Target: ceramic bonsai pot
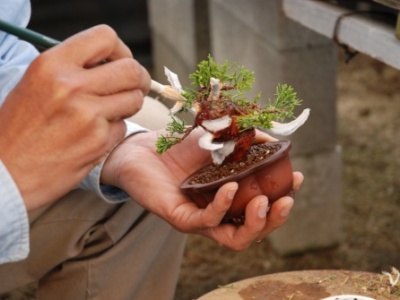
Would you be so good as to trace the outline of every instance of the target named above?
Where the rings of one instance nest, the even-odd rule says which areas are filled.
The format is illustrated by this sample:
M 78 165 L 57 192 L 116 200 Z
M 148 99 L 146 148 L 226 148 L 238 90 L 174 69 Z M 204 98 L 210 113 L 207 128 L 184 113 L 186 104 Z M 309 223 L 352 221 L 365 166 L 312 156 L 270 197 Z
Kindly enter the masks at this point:
M 201 208 L 206 207 L 212 200 L 218 188 L 228 182 L 234 181 L 239 183 L 239 189 L 236 194 L 231 207 L 225 217 L 224 221 L 238 224 L 243 222 L 244 214 L 246 206 L 251 199 L 258 195 L 266 195 L 271 203 L 281 197 L 291 194 L 293 181 L 292 168 L 289 153 L 292 143 L 288 140 L 281 140 L 283 141 L 271 142 L 253 146 L 254 147 L 262 148 L 262 152 L 256 155 L 256 162 L 238 171 L 233 172 L 232 166 L 228 164 L 221 166 L 217 166 L 209 165 L 190 175 L 181 185 L 181 189 L 190 195 L 196 204 Z M 219 168 L 224 168 L 233 173 L 231 174 L 209 182 L 203 182 L 197 178 L 204 172 L 215 172 Z M 236 164 L 244 166 L 247 156 Z M 253 153 L 258 150 L 253 149 L 249 154 Z

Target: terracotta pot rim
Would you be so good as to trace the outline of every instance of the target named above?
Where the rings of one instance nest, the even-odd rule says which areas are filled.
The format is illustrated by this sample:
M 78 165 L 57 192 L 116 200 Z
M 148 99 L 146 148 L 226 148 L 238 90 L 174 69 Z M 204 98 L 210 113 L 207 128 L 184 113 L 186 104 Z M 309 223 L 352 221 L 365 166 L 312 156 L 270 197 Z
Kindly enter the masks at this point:
M 196 173 L 200 171 L 208 166 L 206 166 L 193 173 L 186 178 L 183 182 L 180 187 L 183 190 L 194 190 L 199 192 L 204 191 L 210 191 L 215 189 L 221 186 L 226 183 L 234 181 L 238 181 L 245 177 L 249 174 L 274 163 L 284 157 L 288 154 L 291 148 L 291 142 L 288 140 L 279 140 L 279 141 L 260 143 L 261 144 L 277 145 L 278 143 L 282 147 L 275 153 L 269 157 L 261 161 L 256 163 L 250 167 L 232 175 L 228 176 L 212 182 L 200 184 L 189 184 L 189 182 L 194 175 Z

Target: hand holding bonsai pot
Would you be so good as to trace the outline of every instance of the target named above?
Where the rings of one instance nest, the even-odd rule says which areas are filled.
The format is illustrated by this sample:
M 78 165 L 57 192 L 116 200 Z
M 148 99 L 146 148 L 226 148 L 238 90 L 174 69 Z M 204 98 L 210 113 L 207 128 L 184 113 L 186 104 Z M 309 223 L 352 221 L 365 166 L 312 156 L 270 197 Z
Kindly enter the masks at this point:
M 259 105 L 260 93 L 250 101 L 245 98 L 245 93 L 252 88 L 254 81 L 254 73 L 241 66 L 229 65 L 227 61 L 223 64 L 217 64 L 211 56 L 199 64 L 197 71 L 190 75 L 194 89 L 182 89 L 177 76 L 166 68 L 165 72 L 170 83 L 186 100 L 177 102 L 171 110 L 171 122 L 167 128 L 168 134 L 160 136 L 157 141 L 157 152 L 161 154 L 184 139 L 197 127 L 202 127 L 205 131 L 204 135 L 199 139 L 199 147 L 210 151 L 213 163 L 202 168 L 188 177 L 181 185 L 181 189 L 190 195 L 193 200 L 201 208 L 205 208 L 212 199 L 219 187 L 228 182 L 236 181 L 240 185 L 231 207 L 223 221 L 239 225 L 244 223 L 244 214 L 247 202 L 258 195 L 266 195 L 270 203 L 286 195 L 291 195 L 293 183 L 293 172 L 289 156 L 291 145 L 290 141 L 286 140 L 261 143 L 256 138 L 257 129 L 273 134 L 282 135 L 290 135 L 306 121 L 309 115 L 309 109 L 305 109 L 299 116 L 289 123 L 279 123 L 283 120 L 294 117 L 293 111 L 301 102 L 293 88 L 285 84 L 276 86 L 276 97 L 274 101 L 268 100 L 265 105 Z M 189 126 L 174 116 L 180 111 L 190 111 L 195 115 L 194 124 Z

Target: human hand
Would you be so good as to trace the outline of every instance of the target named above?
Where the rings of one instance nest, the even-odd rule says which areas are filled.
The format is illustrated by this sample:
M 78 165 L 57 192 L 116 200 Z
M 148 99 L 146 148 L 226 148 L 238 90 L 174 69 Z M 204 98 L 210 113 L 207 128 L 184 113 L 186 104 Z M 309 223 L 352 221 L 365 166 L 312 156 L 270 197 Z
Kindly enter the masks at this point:
M 204 209 L 198 208 L 180 189 L 181 182 L 190 174 L 199 168 L 210 162 L 210 154 L 198 147 L 197 140 L 202 133 L 200 129 L 196 129 L 182 142 L 161 155 L 156 153 L 154 144 L 157 138 L 157 132 L 142 133 L 132 136 L 118 146 L 109 156 L 104 166 L 101 179 L 102 183 L 116 186 L 122 188 L 136 201 L 144 207 L 163 218 L 178 230 L 185 233 L 194 233 L 209 237 L 220 244 L 235 250 L 242 250 L 246 248 L 255 240 L 260 240 L 284 223 L 293 204 L 293 199 L 289 196 L 280 198 L 272 204 L 269 210 L 268 199 L 262 195 L 253 198 L 246 208 L 246 216 L 244 225 L 236 226 L 229 224 L 221 224 L 222 219 L 232 204 L 232 200 L 238 188 L 238 184 L 234 182 L 228 183 L 221 187 L 215 195 L 214 200 Z M 294 191 L 298 189 L 303 180 L 303 175 L 298 172 L 294 172 Z M 273 139 L 265 133 L 258 133 L 257 138 L 259 142 Z
M 0 157 L 13 177 L 25 201 L 28 211 L 58 198 L 76 186 L 93 167 L 100 162 L 111 149 L 125 136 L 126 128 L 123 120 L 140 110 L 144 95 L 148 92 L 150 85 L 150 77 L 146 70 L 133 58 L 129 49 L 108 26 L 100 25 L 75 35 L 59 45 L 46 51 L 34 60 L 19 83 L 6 99 L 0 110 Z M 105 59 L 108 63 L 100 65 Z

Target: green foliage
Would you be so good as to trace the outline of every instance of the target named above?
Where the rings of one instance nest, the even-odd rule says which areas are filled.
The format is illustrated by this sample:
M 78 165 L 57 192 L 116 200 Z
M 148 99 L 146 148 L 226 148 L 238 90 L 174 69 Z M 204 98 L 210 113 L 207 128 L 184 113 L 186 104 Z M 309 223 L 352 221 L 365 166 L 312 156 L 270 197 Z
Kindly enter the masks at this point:
M 301 101 L 292 87 L 286 84 L 279 84 L 276 89 L 276 99 L 267 101 L 267 103 L 264 107 L 260 107 L 257 103 L 261 97 L 261 92 L 253 100 L 249 101 L 245 96 L 245 92 L 251 90 L 255 81 L 254 73 L 242 66 L 230 65 L 227 60 L 222 64 L 217 64 L 210 54 L 207 59 L 199 63 L 196 71 L 189 75 L 194 89 L 184 89 L 183 95 L 187 100 L 184 104 L 182 111 L 188 111 L 196 102 L 207 101 L 210 91 L 210 79 L 213 77 L 219 79 L 223 86 L 220 92 L 221 97 L 218 101 L 229 101 L 235 104 L 237 108 L 243 115 L 236 116 L 237 123 L 240 130 L 246 130 L 252 128 L 261 128 L 268 129 L 272 127 L 272 120 L 281 121 L 287 118 L 293 118 L 295 106 L 300 105 Z M 168 136 L 160 136 L 156 144 L 158 153 L 162 153 L 176 144 L 186 137 L 190 129 L 184 125 L 186 124 L 172 117 L 172 122 L 167 125 Z
M 173 146 L 181 141 L 181 137 L 177 136 L 174 135 L 177 134 L 181 135 L 185 133 L 187 128 L 186 127 L 185 121 L 180 121 L 173 117 L 171 122 L 167 124 L 166 130 L 168 131 L 169 135 L 166 136 L 162 135 L 157 139 L 156 144 L 156 151 L 160 154 L 164 152 Z
M 232 87 L 240 94 L 250 90 L 253 86 L 255 80 L 254 73 L 250 71 L 243 66 L 230 65 L 227 60 L 222 64 L 217 64 L 210 54 L 207 59 L 199 63 L 197 69 L 194 73 L 190 74 L 188 78 L 192 80 L 192 85 L 196 88 L 206 87 L 209 85 L 211 77 L 218 78 L 222 84 L 223 83 Z M 228 73 L 232 71 L 231 75 Z
M 230 68 L 227 61 L 223 64 L 218 65 L 213 58 L 209 55 L 207 60 L 202 61 L 198 64 L 197 69 L 194 73 L 190 74 L 188 78 L 192 80 L 192 85 L 196 88 L 208 86 L 210 81 L 210 78 L 213 77 L 220 79 L 222 81 L 230 81 L 231 77 L 226 75 Z
M 248 69 L 243 66 L 239 66 L 232 76 L 233 85 L 237 90 L 239 94 L 243 94 L 244 92 L 249 91 L 251 90 L 255 81 L 255 79 L 254 72 L 249 71 Z
M 301 104 L 301 100 L 297 96 L 297 94 L 292 87 L 286 84 L 281 85 L 279 84 L 276 89 L 276 98 L 273 102 L 269 100 L 265 108 L 256 109 L 243 116 L 238 117 L 237 120 L 240 127 L 244 130 L 255 127 L 268 129 L 272 127 L 272 120 L 281 121 L 285 119 L 294 117 L 294 113 L 293 111 L 296 106 Z
M 182 109 L 182 112 L 187 112 L 192 106 L 194 102 L 195 104 L 196 98 L 197 100 L 198 92 L 196 91 L 191 89 L 183 88 L 182 96 L 185 98 L 186 98 L 186 100 Z
M 273 115 L 264 110 L 265 111 L 254 111 L 247 115 L 238 117 L 237 120 L 238 123 L 240 128 L 242 128 L 242 131 L 252 128 L 258 128 L 256 127 L 268 129 L 272 126 Z
M 297 92 L 294 91 L 293 87 L 286 84 L 278 84 L 276 91 L 276 100 L 272 104 L 270 100 L 270 105 L 274 107 L 279 113 L 276 114 L 275 117 L 276 120 L 283 120 L 287 118 L 293 118 L 294 116 L 293 112 L 295 107 L 301 104 L 302 100 L 297 97 Z

